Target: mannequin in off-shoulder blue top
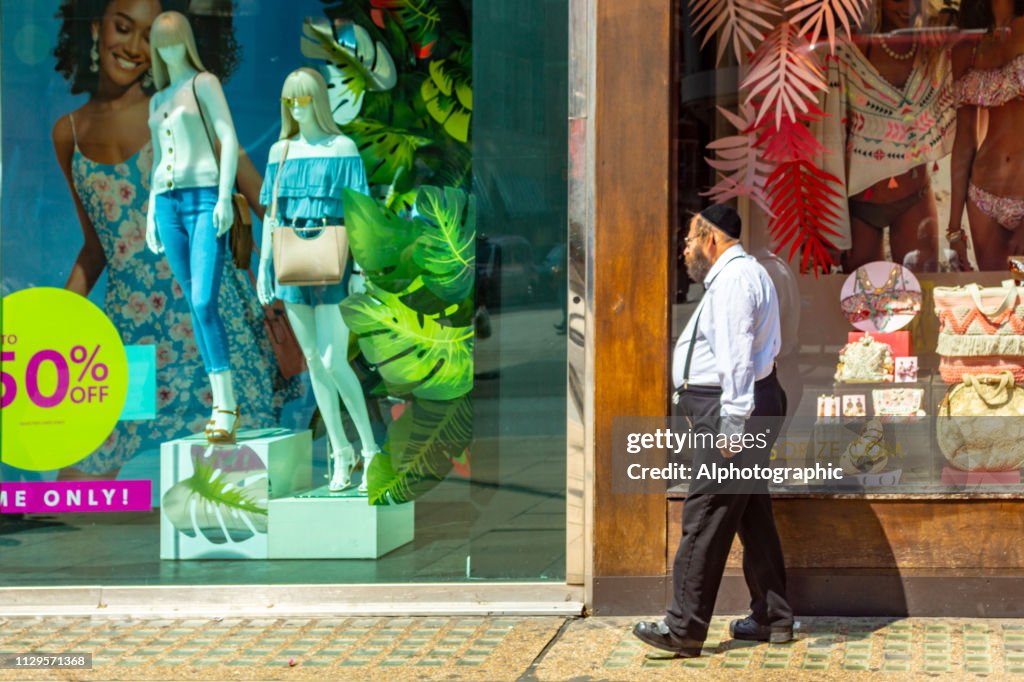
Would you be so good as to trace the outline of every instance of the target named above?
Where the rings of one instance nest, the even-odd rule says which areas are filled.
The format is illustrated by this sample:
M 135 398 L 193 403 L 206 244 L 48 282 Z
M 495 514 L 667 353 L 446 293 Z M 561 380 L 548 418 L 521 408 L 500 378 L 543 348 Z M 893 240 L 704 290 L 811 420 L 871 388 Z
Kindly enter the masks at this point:
M 266 305 L 275 298 L 284 301 L 287 314 L 306 359 L 314 395 L 325 424 L 331 446 L 330 462 L 333 466 L 328 490 L 335 492 L 350 488 L 357 459 L 344 431 L 338 398 L 339 394 L 355 425 L 361 442 L 364 474 L 358 492 L 366 494 L 366 474 L 371 459 L 378 451 L 369 419 L 362 388 L 347 358 L 349 333 L 338 306 L 346 296 L 352 269 L 351 256 L 342 283 L 323 286 L 290 286 L 275 284 L 272 268 L 272 230 L 291 226 L 343 223 L 343 190 L 349 188 L 368 194 L 366 171 L 355 144 L 339 130 L 332 118 L 324 79 L 318 72 L 304 67 L 288 75 L 281 94 L 282 130 L 280 140 L 271 147 L 260 202 L 267 207 L 272 201 L 275 182 L 279 173 L 277 225 L 271 224 L 269 212 L 264 227 L 257 289 L 260 300 Z

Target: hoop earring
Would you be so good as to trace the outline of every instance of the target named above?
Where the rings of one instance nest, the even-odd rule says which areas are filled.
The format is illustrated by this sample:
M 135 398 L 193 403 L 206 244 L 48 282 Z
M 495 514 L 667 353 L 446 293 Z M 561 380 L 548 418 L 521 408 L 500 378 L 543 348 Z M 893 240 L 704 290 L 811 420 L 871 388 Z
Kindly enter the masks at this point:
M 90 50 L 90 62 L 89 71 L 96 74 L 99 70 L 98 33 L 94 32 L 92 35 L 92 46 Z
M 150 88 L 153 84 L 153 80 L 151 70 L 147 70 L 144 74 L 141 80 L 141 84 L 143 88 Z

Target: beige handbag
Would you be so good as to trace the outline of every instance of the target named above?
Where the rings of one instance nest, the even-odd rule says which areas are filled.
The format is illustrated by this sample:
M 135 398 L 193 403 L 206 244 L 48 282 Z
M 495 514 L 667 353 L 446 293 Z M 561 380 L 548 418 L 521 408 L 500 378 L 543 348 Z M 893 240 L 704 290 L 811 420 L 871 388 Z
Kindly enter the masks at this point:
M 277 225 L 278 189 L 288 151 L 289 142 L 285 141 L 274 184 L 270 216 L 273 225 L 272 238 L 274 269 L 278 283 L 286 285 L 309 286 L 339 284 L 342 280 L 346 269 L 348 254 L 348 239 L 345 225 L 314 225 L 302 227 Z
M 1024 387 L 1017 386 L 1010 371 L 995 375 L 965 375 L 963 382 L 950 388 L 940 407 L 937 422 L 937 440 L 940 448 L 951 464 L 958 469 L 969 471 L 1006 471 L 1024 468 Z

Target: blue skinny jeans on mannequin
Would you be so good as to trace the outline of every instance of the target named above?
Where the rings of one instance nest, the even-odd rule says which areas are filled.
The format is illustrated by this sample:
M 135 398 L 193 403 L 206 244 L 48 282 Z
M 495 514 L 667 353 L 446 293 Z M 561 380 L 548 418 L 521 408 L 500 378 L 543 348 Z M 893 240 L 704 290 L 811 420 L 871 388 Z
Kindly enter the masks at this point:
M 192 315 L 195 338 L 208 375 L 230 369 L 226 332 L 218 309 L 218 297 L 224 265 L 226 236 L 218 238 L 212 215 L 219 195 L 216 187 L 172 189 L 156 196 L 155 215 L 158 233 L 164 248 L 171 270 L 187 298 Z

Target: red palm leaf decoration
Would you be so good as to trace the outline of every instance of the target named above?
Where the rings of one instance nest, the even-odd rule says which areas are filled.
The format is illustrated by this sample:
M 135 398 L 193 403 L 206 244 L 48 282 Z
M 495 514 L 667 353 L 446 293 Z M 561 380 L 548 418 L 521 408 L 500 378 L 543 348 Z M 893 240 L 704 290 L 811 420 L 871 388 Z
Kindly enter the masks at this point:
M 817 99 L 816 92 L 823 90 L 827 87 L 821 63 L 795 25 L 788 22 L 781 22 L 754 54 L 750 71 L 740 86 L 748 90 L 746 103 L 757 102 L 757 115 L 754 123 L 759 123 L 766 116 L 774 111 L 776 125 L 780 126 L 784 115 L 796 121 L 798 111 L 806 114 Z
M 768 179 L 766 186 L 773 214 L 769 227 L 770 231 L 779 251 L 790 245 L 789 260 L 798 250 L 803 249 L 801 271 L 805 274 L 811 265 L 815 273 L 828 271 L 834 262 L 830 252 L 834 247 L 826 235 L 836 235 L 835 231 L 829 227 L 829 222 L 837 217 L 835 210 L 845 198 L 833 189 L 829 182 L 838 183 L 838 179 L 826 173 L 809 161 L 798 160 L 779 165 Z
M 750 132 L 755 112 L 754 106 L 744 105 L 739 115 L 719 106 L 718 110 L 737 130 L 739 134 L 720 138 L 710 143 L 707 148 L 716 153 L 717 159 L 706 158 L 707 163 L 719 172 L 720 181 L 701 195 L 708 196 L 716 203 L 723 203 L 737 197 L 747 196 L 765 211 L 771 213 L 765 190 L 766 181 L 774 166 L 764 160 L 762 152 L 756 148 L 754 135 Z
M 809 130 L 808 125 L 826 116 L 816 105 L 809 105 L 807 113 L 798 113 L 795 121 L 785 115 L 780 122 L 766 120 L 750 130 L 755 136 L 754 145 L 763 151 L 765 160 L 775 163 L 784 163 L 799 160 L 811 160 L 826 153 L 826 148 Z
M 873 0 L 792 0 L 786 7 L 786 13 L 793 15 L 791 21 L 800 27 L 800 32 L 804 35 L 810 35 L 810 44 L 816 43 L 823 30 L 827 33 L 830 50 L 834 55 L 835 49 L 837 23 L 841 25 L 846 36 L 850 37 L 852 30 L 862 23 L 866 11 Z
M 715 33 L 719 33 L 719 43 L 716 61 L 720 63 L 728 44 L 732 44 L 738 62 L 742 60 L 743 52 L 752 52 L 764 38 L 765 33 L 773 28 L 773 24 L 765 18 L 777 16 L 781 13 L 774 0 L 690 0 L 690 10 L 695 32 L 704 32 L 704 38 L 701 44 L 702 49 Z

